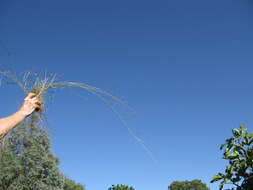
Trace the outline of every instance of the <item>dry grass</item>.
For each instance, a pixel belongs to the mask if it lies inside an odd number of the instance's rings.
[[[5,84],[13,84],[18,86],[21,88],[25,95],[29,94],[31,92],[36,94],[44,103],[51,95],[50,95],[54,90],[72,87],[76,87],[84,90],[96,96],[106,104],[111,110],[120,120],[129,133],[134,139],[145,151],[153,160],[155,160],[153,155],[151,151],[147,147],[144,143],[133,131],[127,124],[125,120],[119,112],[112,106],[112,102],[122,105],[128,109],[129,111],[133,112],[133,110],[126,102],[119,98],[113,95],[108,92],[96,87],[83,83],[60,81],[58,80],[56,75],[48,74],[41,74],[29,72],[24,73],[19,76],[9,71],[0,71],[1,81]],[[44,110],[37,110],[37,113],[39,113],[40,117],[45,114]]]

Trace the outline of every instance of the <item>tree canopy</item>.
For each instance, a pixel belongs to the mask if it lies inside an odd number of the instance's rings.
[[[66,178],[64,182],[64,186],[63,190],[84,190],[84,189],[83,185],[75,183],[74,181],[67,178]]]
[[[59,161],[52,153],[50,140],[47,133],[45,129],[37,125],[37,117],[35,115],[29,120],[25,121],[13,130],[9,136],[5,140],[5,144],[3,149],[0,155],[0,189],[3,190],[72,190],[85,190],[81,185],[75,184],[72,180],[66,179],[63,174],[59,171]]]
[[[209,190],[209,188],[205,185],[207,184],[202,183],[201,180],[193,180],[191,181],[175,181],[170,184],[168,188],[168,190]]]
[[[107,190],[134,190],[134,188],[126,185],[119,184],[117,185],[113,185]]]

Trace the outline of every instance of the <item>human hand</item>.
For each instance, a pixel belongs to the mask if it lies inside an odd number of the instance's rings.
[[[26,117],[30,115],[35,111],[39,111],[42,110],[43,103],[41,101],[36,95],[35,93],[29,93],[25,99],[24,99],[23,103],[18,112],[25,116]]]

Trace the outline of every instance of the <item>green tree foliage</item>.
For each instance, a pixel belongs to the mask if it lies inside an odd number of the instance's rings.
[[[6,190],[43,190],[45,189],[60,190],[63,188],[64,180],[63,175],[59,172],[58,167],[58,161],[52,154],[50,148],[50,141],[46,132],[44,129],[36,125],[36,120],[35,116],[30,120],[25,122],[18,126],[6,140],[6,144],[2,153],[1,152],[0,173],[0,185],[1,189]]]
[[[220,190],[223,189],[224,185],[230,183],[234,184],[237,190],[252,190],[253,186],[253,133],[249,134],[247,129],[242,124],[239,129],[232,129],[233,136],[227,139],[225,143],[221,145],[220,149],[223,150],[223,159],[229,160],[229,164],[226,168],[224,173],[219,173],[212,178],[211,183],[218,181],[220,181]]]
[[[37,125],[37,118],[34,114],[31,120],[25,121],[19,126],[14,130],[11,133],[5,140],[5,144],[4,148],[0,154],[0,190],[83,190],[78,185],[74,187],[74,182],[67,179],[60,172],[58,168],[59,160],[51,153],[51,147],[50,140],[47,133],[45,129]]]
[[[77,184],[72,180],[66,178],[64,182],[64,186],[63,190],[85,190],[83,186],[84,185],[78,184]]]
[[[112,185],[108,190],[134,190],[134,188],[126,185],[118,184],[119,185],[114,186],[116,185]]]
[[[205,185],[207,184],[202,183],[201,180],[193,180],[191,181],[175,181],[170,184],[168,188],[168,190],[209,190],[209,188]]]

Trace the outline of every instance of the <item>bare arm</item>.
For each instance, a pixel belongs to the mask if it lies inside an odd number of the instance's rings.
[[[0,119],[0,137],[6,134],[7,133],[13,128],[21,122],[21,121],[26,117],[19,112],[17,112],[7,117]]]
[[[41,103],[34,93],[30,93],[24,100],[23,104],[19,110],[15,113],[7,117],[0,119],[0,137],[3,136],[16,126],[24,119],[35,111],[36,107],[40,109]]]

